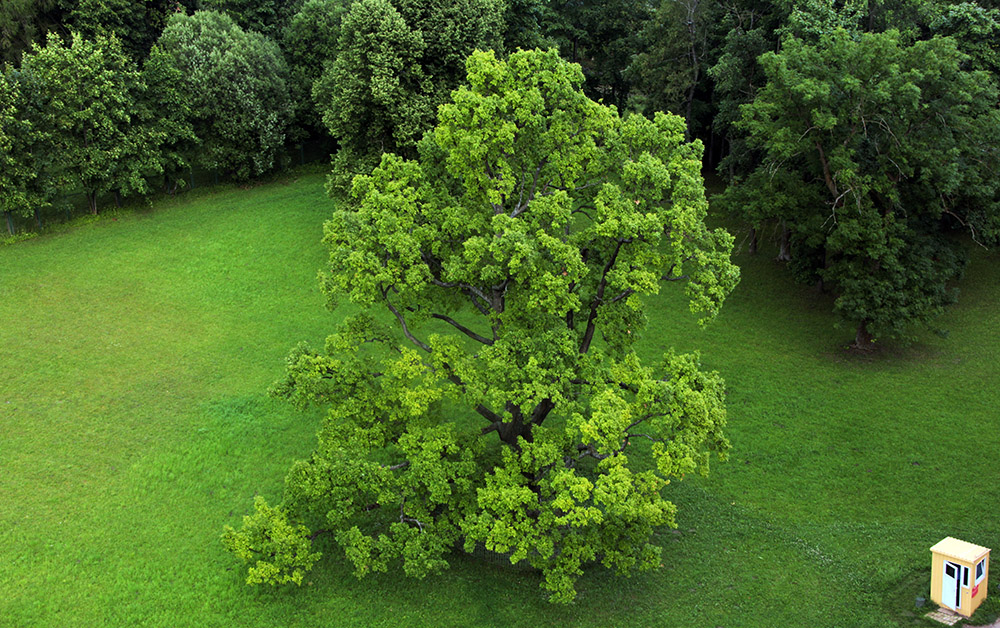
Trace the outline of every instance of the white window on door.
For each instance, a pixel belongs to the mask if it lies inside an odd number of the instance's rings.
[[[975,579],[975,584],[977,585],[984,579],[985,575],[985,566],[986,560],[985,558],[977,564],[975,568],[976,572]]]

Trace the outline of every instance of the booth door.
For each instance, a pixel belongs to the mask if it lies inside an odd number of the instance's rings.
[[[961,572],[960,566],[948,561],[944,561],[944,568],[942,588],[942,602],[949,607],[956,609],[960,608],[961,596],[960,576]]]

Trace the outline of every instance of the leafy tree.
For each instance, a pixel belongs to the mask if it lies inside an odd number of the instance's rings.
[[[280,51],[275,43],[259,33],[243,30],[226,15],[212,11],[199,11],[190,16],[179,13],[172,16],[158,43],[166,58],[162,62],[177,70],[182,80],[182,101],[190,105],[192,125],[201,144],[195,161],[211,170],[219,171],[238,180],[246,180],[275,169],[279,164],[287,127],[292,111],[287,84],[288,70]]]
[[[502,6],[495,0],[464,0],[458,3],[441,0],[363,0],[354,4],[343,20],[338,55],[315,84],[313,94],[324,121],[331,133],[340,143],[340,150],[335,158],[333,182],[335,188],[345,186],[356,173],[371,171],[383,151],[399,153],[409,157],[415,155],[416,143],[433,122],[437,106],[443,103],[460,82],[464,60],[473,50],[499,46],[502,27]]]
[[[67,20],[72,29],[91,39],[100,35],[107,37],[114,36],[121,42],[124,49],[138,62],[145,58],[163,30],[170,14],[178,8],[178,0],[77,0],[74,8],[68,13]]]
[[[954,296],[947,283],[961,272],[960,255],[939,236],[946,216],[966,223],[969,217],[959,199],[976,200],[979,206],[990,206],[997,187],[987,173],[997,165],[996,148],[980,138],[998,138],[997,92],[986,73],[962,70],[964,58],[953,40],[940,37],[907,45],[897,31],[859,34],[838,28],[821,36],[815,46],[793,37],[784,41],[781,53],[766,53],[760,60],[768,79],[752,103],[743,106],[743,124],[753,144],[767,155],[757,175],[736,188],[758,184],[779,171],[790,199],[784,206],[800,210],[797,214],[780,216],[790,225],[797,250],[792,263],[801,277],[820,280],[837,291],[836,310],[857,328],[855,345],[862,348],[875,336],[901,336],[913,323],[930,321]],[[759,202],[768,203],[765,194],[755,195]]]
[[[347,185],[354,174],[372,169],[382,151],[412,151],[417,140],[429,125],[433,114],[432,92],[428,78],[420,64],[425,44],[421,34],[412,30],[388,0],[361,0],[353,5],[343,22],[338,55],[315,83],[313,95],[323,119],[332,136],[338,139],[340,147],[334,161],[334,179],[341,186]]]
[[[661,550],[650,542],[655,527],[674,524],[675,507],[662,494],[671,478],[708,470],[709,452],[727,453],[723,383],[718,374],[701,371],[698,356],[668,353],[654,365],[643,364],[635,350],[644,328],[644,298],[671,282],[684,282],[694,311],[712,319],[739,278],[729,259],[732,237],[706,229],[700,143],[684,143],[684,121],[672,115],[622,117],[582,94],[583,72],[551,52],[519,52],[500,62],[492,52],[476,52],[468,61],[468,84],[440,109],[438,124],[422,143],[419,162],[386,154],[371,175],[355,178],[352,204],[340,207],[325,227],[331,266],[323,274],[332,305],[344,298],[361,309],[328,338],[325,353],[299,347],[288,358],[287,377],[273,392],[298,404],[316,403],[330,407],[313,455],[294,464],[287,478],[284,504],[273,509],[261,501],[241,530],[227,529],[223,542],[252,567],[247,582],[297,581],[317,556],[303,541],[331,533],[360,576],[400,564],[407,575],[421,577],[446,567],[450,548],[482,546],[542,570],[552,601],[567,602],[575,596],[574,583],[586,564],[598,561],[622,573],[658,567]]]
[[[696,97],[699,88],[703,88],[707,70],[713,62],[712,53],[715,26],[718,22],[718,5],[700,0],[664,0],[640,34],[640,53],[634,57],[628,69],[628,74],[641,96],[641,108],[653,110],[668,110],[684,116],[689,134],[694,130]]]
[[[511,52],[521,49],[545,48],[552,44],[543,34],[543,26],[547,13],[546,0],[507,0],[504,20],[505,28],[503,36],[504,49]]]
[[[302,5],[302,0],[201,0],[201,9],[227,13],[243,30],[252,30],[274,38],[278,38],[289,18],[297,12]]]
[[[8,230],[12,235],[14,231],[11,215],[30,215],[34,205],[29,191],[37,175],[30,163],[30,147],[34,136],[32,126],[24,117],[24,110],[18,106],[21,100],[19,87],[9,68],[0,74],[0,210],[4,213]]]
[[[296,108],[296,126],[300,128],[303,135],[312,134],[317,130],[326,131],[312,97],[313,86],[322,73],[325,65],[336,57],[341,31],[341,23],[350,3],[346,0],[307,0],[289,22],[283,32],[282,43],[290,73],[289,85],[291,96]]]
[[[938,10],[928,18],[930,32],[939,35],[950,36],[954,38],[963,52],[970,56],[968,63],[969,68],[990,72],[995,78],[1000,78],[1000,12],[996,9],[987,9],[974,2],[964,2],[953,5],[939,6],[934,5]]]
[[[601,1],[586,0],[574,2],[550,3],[552,15],[547,22],[546,33],[560,48],[565,57],[582,65],[587,78],[586,91],[592,98],[605,100],[623,110],[627,107],[632,85],[626,73],[633,56],[642,51],[640,35],[647,20],[651,18],[656,5],[642,0],[617,0]]]
[[[142,69],[142,76],[147,88],[141,103],[146,111],[151,112],[147,123],[152,129],[152,135],[160,140],[157,150],[158,159],[164,175],[164,192],[173,193],[183,182],[184,172],[190,167],[192,158],[198,145],[198,140],[192,124],[193,114],[191,101],[186,93],[183,73],[173,62],[172,57],[158,46],[154,46]]]
[[[97,195],[110,191],[145,193],[149,189],[143,175],[157,167],[155,152],[156,139],[150,136],[137,111],[138,98],[145,88],[138,71],[122,50],[117,40],[100,37],[91,42],[75,34],[67,47],[59,37],[51,33],[44,48],[35,47],[22,60],[22,72],[31,87],[35,101],[33,123],[49,144],[59,182],[83,189],[92,212],[97,213]]]
[[[60,0],[3,0],[0,4],[0,61],[18,65],[22,54],[35,43],[42,44],[48,32],[58,29],[65,22],[66,5]]]

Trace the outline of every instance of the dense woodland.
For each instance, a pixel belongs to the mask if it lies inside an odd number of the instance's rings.
[[[386,560],[403,557],[407,572],[418,576],[440,568],[438,555],[464,537],[507,551],[538,524],[538,512],[515,520],[448,518],[465,506],[438,495],[441,483],[504,491],[498,469],[535,476],[524,485],[538,494],[541,477],[553,491],[553,517],[569,517],[561,496],[591,491],[571,469],[557,477],[544,456],[562,459],[561,446],[542,440],[541,423],[561,399],[587,398],[588,408],[576,426],[601,478],[632,472],[611,464],[630,442],[586,440],[626,411],[651,419],[694,403],[707,416],[683,451],[672,449],[656,460],[664,477],[694,471],[706,450],[726,451],[722,385],[687,356],[669,356],[661,369],[688,380],[680,401],[658,397],[651,379],[603,373],[628,365],[627,335],[643,325],[638,314],[610,306],[657,290],[651,284],[689,276],[639,276],[648,268],[696,260],[691,305],[713,315],[738,278],[727,259],[733,240],[699,226],[701,206],[688,185],[699,178],[689,163],[717,173],[726,186],[712,202],[752,253],[762,238],[774,238],[779,259],[796,278],[834,296],[834,309],[853,330],[858,350],[882,339],[906,338],[954,303],[970,246],[994,247],[1000,237],[1000,8],[993,2],[778,0],[608,2],[360,0],[250,1],[14,0],[0,8],[0,206],[7,217],[33,215],[66,186],[84,191],[94,214],[101,194],[123,196],[177,191],[192,164],[244,183],[280,170],[285,149],[310,139],[327,138],[334,154],[328,192],[353,213],[338,212],[327,226],[327,244],[357,253],[335,261],[363,277],[328,290],[387,304],[407,337],[464,394],[472,388],[494,402],[502,363],[517,364],[515,353],[500,355],[506,324],[550,354],[567,338],[566,363],[591,349],[596,320],[612,348],[585,367],[631,395],[626,403],[578,376],[553,385],[523,417],[513,402],[476,409],[519,460],[496,463],[484,481],[465,444],[445,431],[365,432],[371,440],[387,439],[409,457],[401,463],[341,470],[340,482],[376,468],[387,487],[398,469],[414,468],[403,493],[422,495],[423,521],[434,520],[440,536],[421,536],[426,525],[400,503],[397,537],[384,542],[350,529],[337,538],[360,571],[385,569]],[[421,240],[419,223],[387,236],[371,227],[404,221],[414,206],[442,199],[484,198],[500,208],[508,197],[487,194],[491,158],[514,174],[548,177],[550,165],[538,146],[580,144],[581,160],[561,163],[546,186],[564,193],[574,212],[593,208],[602,218],[579,231],[583,261],[604,266],[604,276],[589,274],[548,240],[555,272],[539,278],[537,311],[519,319],[503,310],[502,297],[473,291],[486,263],[466,246],[428,262],[430,280],[407,276],[406,251],[446,247]],[[658,561],[640,542],[654,526],[672,522],[672,504],[657,500],[659,479],[621,498],[631,511],[659,509],[623,523],[613,539],[603,526],[557,541],[559,551],[545,555],[546,536],[532,548],[554,600],[571,600],[580,564],[595,560],[595,546],[621,571]],[[423,414],[450,383],[417,382],[420,361],[407,355],[392,364],[399,378],[369,400],[350,381],[353,367],[301,349],[290,357],[289,381],[277,393],[299,403],[365,400],[391,418],[404,397]],[[253,543],[283,543],[250,579],[295,582],[317,558],[303,541],[311,535],[262,502],[243,537],[229,537],[234,552],[254,561]],[[635,208],[669,205],[652,191],[660,181],[671,181],[674,208],[690,203],[685,242],[661,254],[631,252],[633,237],[655,247],[676,216],[609,235]],[[479,380],[459,347],[418,340],[407,327],[406,314],[444,322],[494,354],[491,374]],[[490,143],[510,130],[490,123],[503,112],[545,132],[513,157]],[[331,339],[337,350],[384,341],[386,332],[372,320],[355,319]],[[336,462],[318,455],[292,469],[302,493],[312,491]],[[389,292],[379,278],[386,265],[364,265],[385,250],[398,251],[400,281]],[[493,326],[491,338],[452,318],[461,301],[476,307]],[[576,238],[554,195],[552,216],[529,228]],[[438,312],[420,281],[457,292],[450,310]],[[560,103],[549,118],[514,98],[522,92]],[[631,264],[614,299],[604,293],[619,255]],[[437,479],[417,476],[420,456],[438,456]],[[359,447],[356,436],[330,434],[324,448]],[[546,336],[550,315],[567,319],[568,336]],[[456,234],[476,219],[457,212],[445,219]],[[574,321],[574,289],[592,308]],[[679,444],[640,433],[662,452]],[[336,391],[316,382],[323,377],[341,380]],[[580,505],[579,518],[601,517]],[[497,211],[519,217],[522,205]],[[651,160],[628,161],[645,150]],[[497,541],[502,525],[512,539]]]

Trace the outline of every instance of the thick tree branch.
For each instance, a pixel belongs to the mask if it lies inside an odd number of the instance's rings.
[[[420,348],[429,353],[432,351],[430,346],[416,338],[409,330],[404,318],[400,312],[392,305],[387,296],[388,289],[384,289],[382,292],[386,304],[390,311],[394,314],[401,325],[404,335]]]
[[[450,317],[436,313],[431,314],[431,317],[441,320],[451,325],[470,338],[486,345],[493,345],[494,341],[478,334],[475,332],[462,325]]]
[[[621,249],[626,240],[624,239],[619,239],[613,253],[604,268],[597,292],[592,302],[583,341],[580,347],[579,353],[583,354],[588,352],[592,342],[596,326],[596,319],[598,308],[603,301],[603,297],[607,282],[607,276],[614,265]]]

